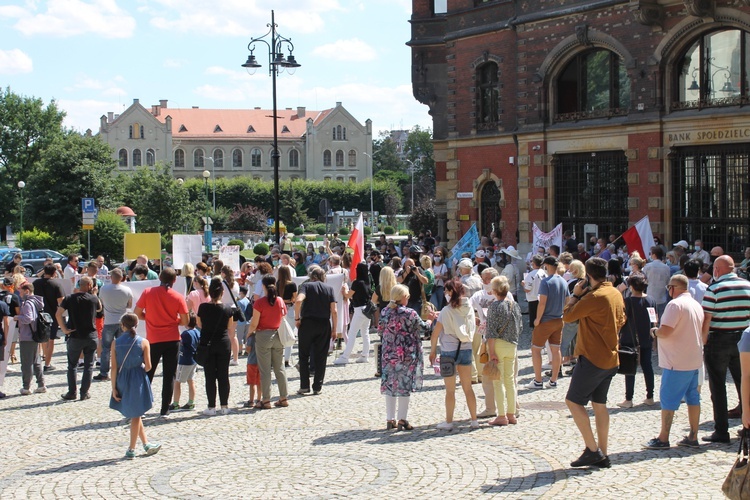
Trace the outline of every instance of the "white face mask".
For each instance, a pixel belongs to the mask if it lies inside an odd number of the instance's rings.
[[[441,257],[440,256],[436,256],[435,255],[434,260],[436,263],[441,261]]]
[[[695,247],[695,251],[698,252],[701,250],[701,247],[697,245]]]
[[[483,284],[483,290],[488,293],[491,291],[491,284]]]

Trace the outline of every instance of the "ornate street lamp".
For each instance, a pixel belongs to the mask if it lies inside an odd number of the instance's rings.
[[[279,164],[280,154],[278,149],[277,106],[276,76],[286,68],[289,74],[293,74],[300,65],[295,59],[293,54],[294,46],[289,38],[285,38],[277,33],[273,9],[271,15],[271,23],[266,25],[271,29],[264,35],[251,40],[248,45],[249,55],[246,62],[242,66],[252,75],[261,66],[256,59],[254,52],[256,43],[263,43],[268,47],[269,67],[269,74],[272,78],[273,116],[273,146],[272,159],[274,182],[274,202],[273,211],[275,227],[275,241],[278,245],[280,241],[279,198]],[[289,52],[288,58],[283,55],[284,48]],[[270,36],[270,42],[265,39]]]
[[[211,220],[209,214],[209,195],[208,180],[211,176],[211,172],[205,170],[201,173],[204,179],[205,187],[205,194],[206,214],[204,223],[204,241],[207,254],[212,252],[212,232],[210,222]]]
[[[19,181],[17,184],[20,194],[20,224],[19,241],[19,245],[18,243],[19,248],[23,249],[22,243],[23,223],[23,217],[24,201],[23,192],[26,185],[24,181]]]

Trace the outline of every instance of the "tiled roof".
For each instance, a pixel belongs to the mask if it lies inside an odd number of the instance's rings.
[[[204,138],[208,136],[219,138],[249,138],[253,137],[262,138],[273,138],[273,127],[272,110],[254,109],[210,109],[190,108],[186,109],[170,108],[158,108],[159,115],[155,118],[163,123],[168,115],[172,117],[173,138]],[[299,117],[297,109],[279,109],[277,113],[277,128],[279,138],[290,137],[302,137],[306,132],[306,119],[312,119],[314,124],[320,123],[332,110],[316,111],[306,110],[304,117]],[[286,125],[288,132],[282,132]]]

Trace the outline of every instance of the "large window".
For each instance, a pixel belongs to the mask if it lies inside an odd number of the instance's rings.
[[[204,150],[200,148],[194,150],[193,167],[196,169],[203,169],[204,167]]]
[[[178,168],[181,169],[185,168],[185,154],[184,150],[180,149],[176,149],[174,153],[174,168]]]
[[[477,88],[477,130],[488,130],[497,129],[499,117],[498,67],[496,63],[492,62],[488,62],[477,69],[477,79],[478,83]]]
[[[238,148],[233,150],[232,155],[232,164],[233,168],[242,168],[243,164],[243,154],[241,149]]]
[[[674,108],[698,108],[712,106],[733,105],[747,102],[748,92],[748,68],[750,61],[750,38],[747,33],[739,30],[725,30],[710,33],[702,36],[692,44],[678,61],[675,83],[676,88]]]
[[[147,149],[146,154],[146,162],[147,166],[154,166],[155,164],[155,150],[153,149]]]
[[[628,164],[624,151],[598,151],[598,152],[556,155],[554,161],[555,191],[555,223],[562,223],[565,230],[570,229],[579,235],[584,235],[584,224],[597,224],[599,235],[620,234],[628,228],[629,214],[627,203],[629,192],[627,180]]]
[[[118,155],[119,160],[118,161],[118,165],[120,168],[124,168],[128,166],[128,153],[126,149],[120,149]]]
[[[217,148],[213,151],[212,155],[214,162],[214,167],[217,169],[222,169],[223,167],[223,150]]]
[[[299,168],[299,151],[295,149],[291,149],[289,152],[288,157],[289,167],[292,168]]]
[[[750,243],[750,144],[738,144],[733,146],[678,148],[672,153],[673,219],[673,241],[683,239],[690,241],[701,238],[705,249],[720,245],[725,251],[739,256]]]
[[[251,167],[255,167],[257,168],[261,167],[262,161],[262,153],[260,149],[259,148],[255,148],[251,150]]]
[[[326,149],[323,153],[323,166],[326,167],[331,167],[332,163],[331,162],[331,151]]]
[[[137,149],[133,150],[133,158],[132,156],[133,162],[133,167],[137,167],[142,165],[142,153],[140,149]]]
[[[344,152],[341,150],[337,150],[336,153],[336,167],[344,167]]]
[[[556,96],[557,112],[554,121],[563,121],[623,115],[627,114],[630,103],[630,81],[621,58],[615,53],[602,49],[595,49],[577,55],[564,69],[557,80],[557,92]]]

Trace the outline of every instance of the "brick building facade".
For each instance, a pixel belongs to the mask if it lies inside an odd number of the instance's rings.
[[[496,227],[507,244],[529,245],[533,222],[545,231],[560,223],[582,236],[587,228],[605,236],[619,233],[647,214],[654,234],[669,242],[703,239],[706,247],[717,245],[737,254],[750,242],[750,113],[750,0],[602,0],[578,2],[567,0],[448,0],[446,11],[436,12],[434,0],[413,0],[412,27],[412,80],[415,99],[429,106],[433,121],[438,204],[444,237],[453,242],[475,222],[483,235]]]

